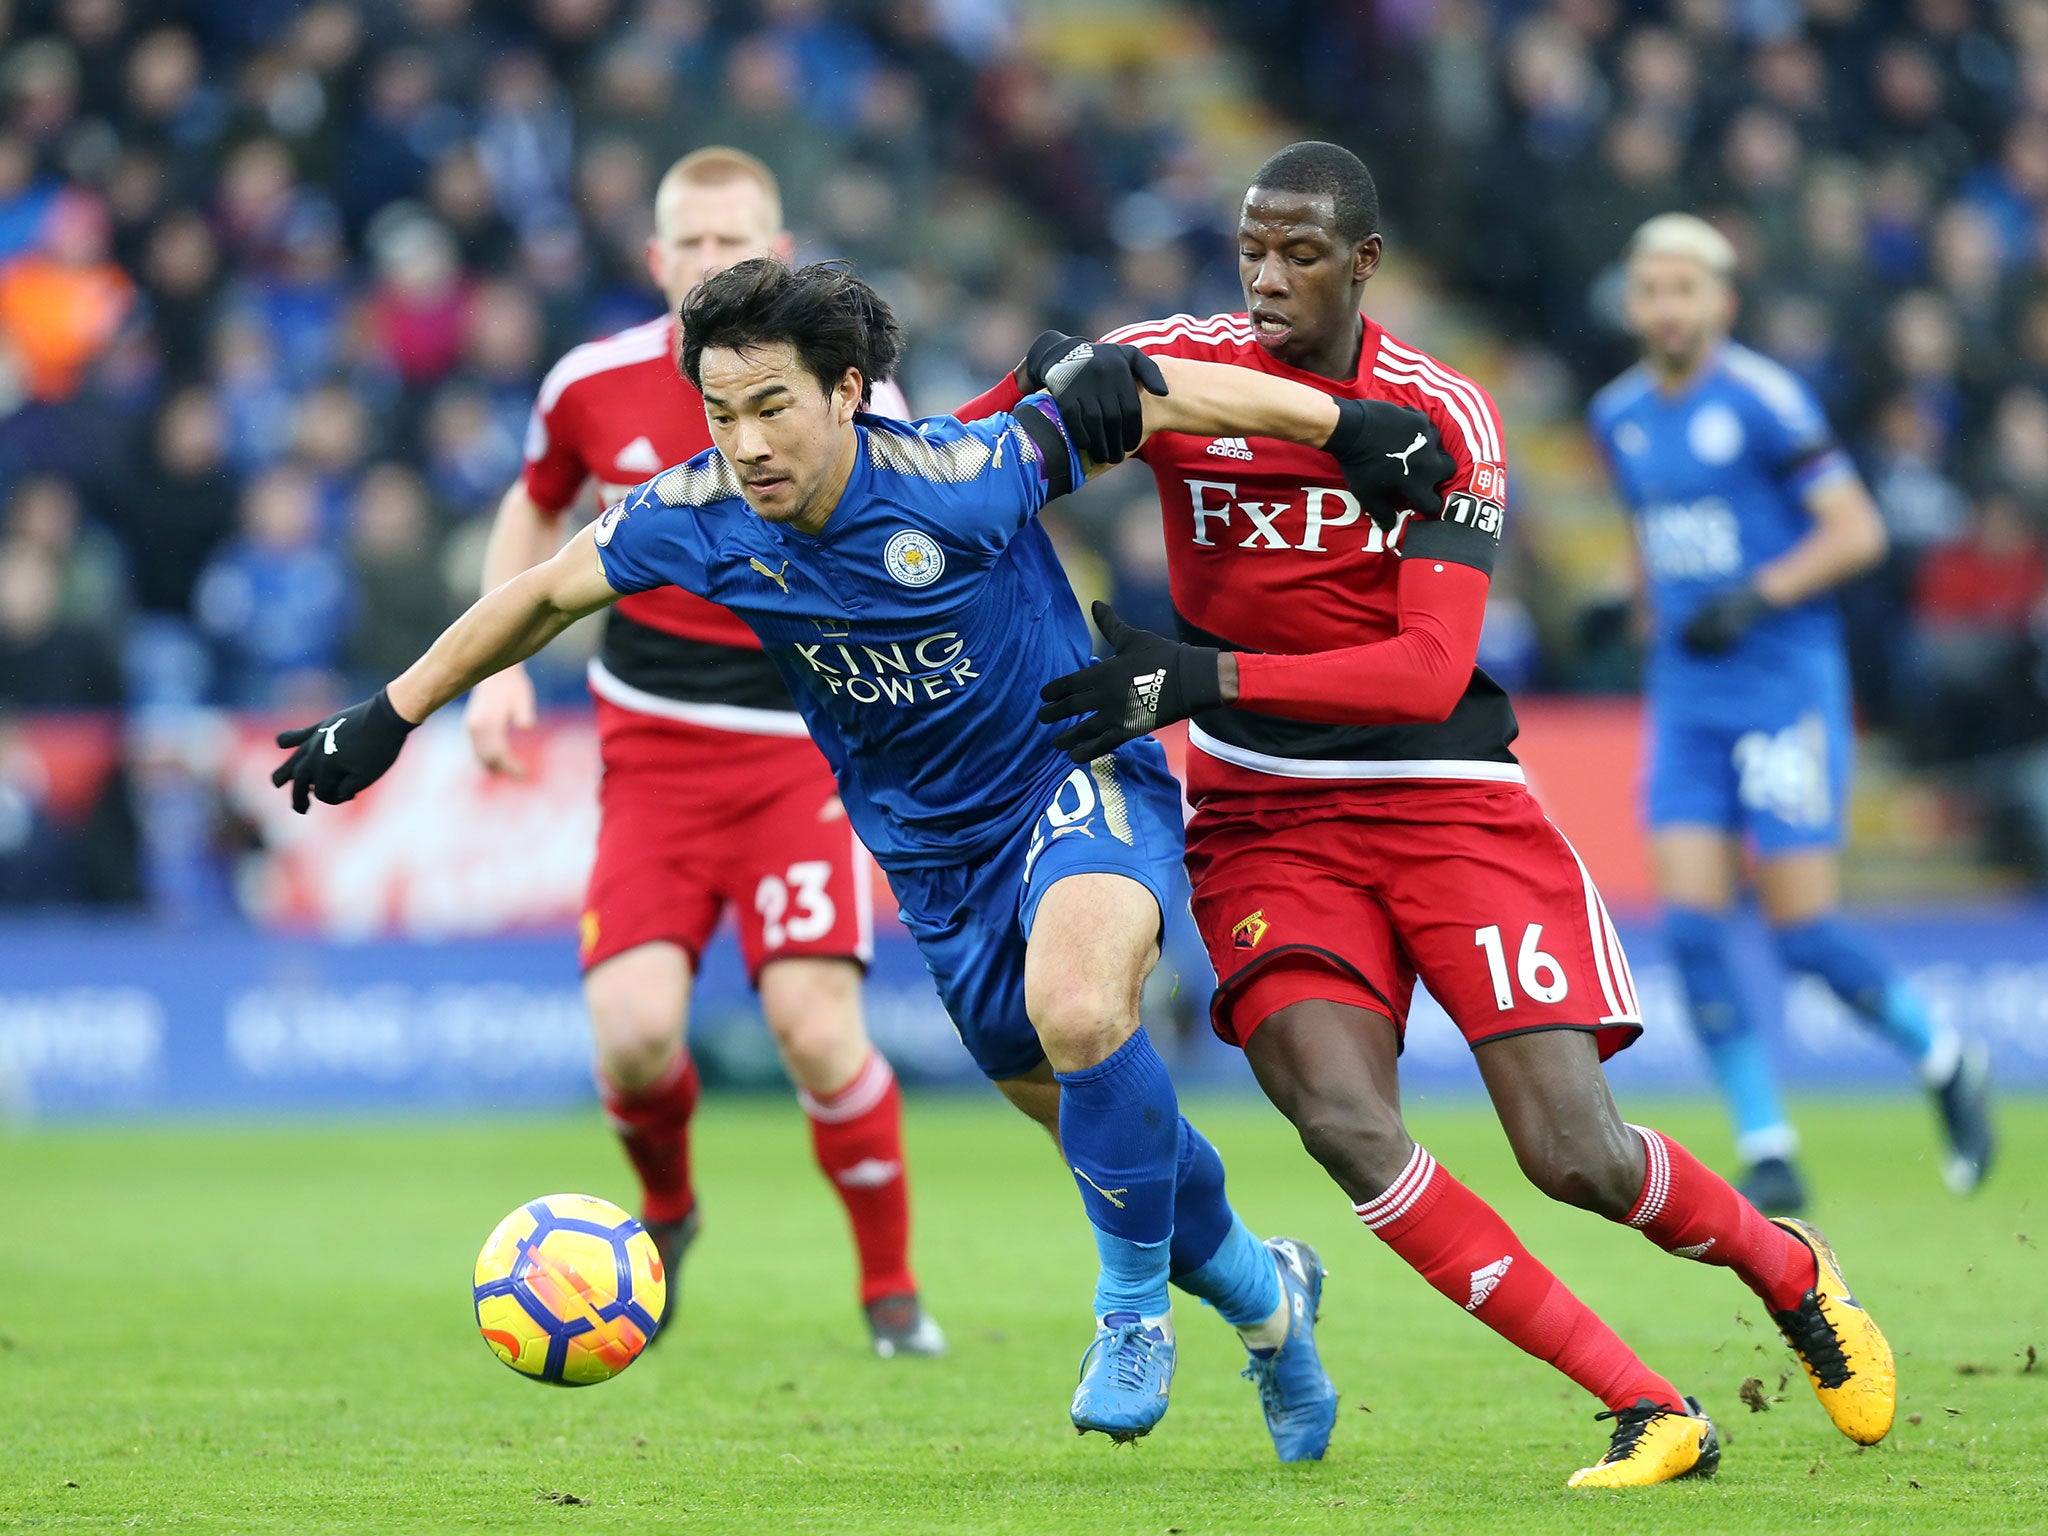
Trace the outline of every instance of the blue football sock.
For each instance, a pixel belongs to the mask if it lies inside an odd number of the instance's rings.
[[[1797,1138],[1784,1111],[1767,1046],[1743,1003],[1729,953],[1727,923],[1722,915],[1676,907],[1666,912],[1664,933],[1687,998],[1695,1033],[1734,1125],[1738,1155],[1748,1164],[1769,1157],[1789,1157],[1797,1148]]]
[[[1211,1144],[1184,1118],[1181,1124],[1180,1179],[1176,1194],[1174,1231],[1171,1247],[1173,1284],[1213,1306],[1234,1328],[1255,1328],[1271,1319],[1284,1300],[1272,1255],[1232,1211],[1225,1196],[1223,1163]]]
[[[1061,1085],[1059,1138],[1095,1233],[1101,1264],[1095,1302],[1097,1316],[1129,1311],[1147,1318],[1163,1317],[1169,1311],[1168,1280],[1181,1121],[1173,1084],[1143,1028],[1098,1066],[1056,1075]]]
[[[1829,914],[1804,925],[1776,930],[1780,953],[1787,967],[1817,975],[1878,1034],[1922,1065],[1938,1054],[1937,1046],[1946,1043],[1917,993],[1839,915]]]
[[[1178,1160],[1171,1245],[1171,1273],[1176,1283],[1206,1265],[1229,1235],[1234,1218],[1225,1194],[1225,1169],[1219,1154],[1201,1133],[1182,1116],[1178,1132]]]

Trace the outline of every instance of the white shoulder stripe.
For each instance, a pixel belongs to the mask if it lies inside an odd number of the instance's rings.
[[[1383,381],[1408,385],[1435,399],[1444,406],[1458,426],[1463,436],[1468,457],[1481,462],[1500,462],[1496,456],[1486,450],[1485,439],[1473,423],[1466,400],[1433,380],[1416,371],[1393,369],[1383,363],[1375,368],[1375,376]]]
[[[1501,445],[1493,420],[1493,413],[1483,393],[1476,384],[1456,374],[1434,359],[1387,336],[1382,336],[1382,355],[1392,354],[1395,360],[1429,375],[1467,400],[1483,430],[1484,447],[1488,450],[1480,456],[1495,464],[1501,462]]]
[[[571,349],[549,370],[540,388],[535,408],[543,415],[552,410],[570,385],[597,374],[667,355],[670,331],[669,319],[665,316]]]
[[[1217,342],[1228,340],[1250,341],[1252,336],[1249,320],[1245,316],[1222,314],[1201,321],[1189,315],[1177,315],[1166,320],[1142,322],[1110,332],[1101,339],[1107,342],[1135,345],[1182,340]]]
[[[1810,428],[1817,424],[1815,408],[1794,375],[1779,363],[1746,347],[1731,344],[1724,349],[1723,360],[1730,373],[1751,389],[1758,399],[1787,425],[1796,428]]]
[[[1433,359],[1388,337],[1383,339],[1382,354],[1391,353],[1396,361],[1428,376],[1466,400],[1479,427],[1484,451],[1480,456],[1492,462],[1501,462],[1501,443],[1490,404],[1478,386],[1458,375]]]

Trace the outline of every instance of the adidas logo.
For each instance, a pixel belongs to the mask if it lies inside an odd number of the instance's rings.
[[[902,1166],[896,1161],[877,1158],[866,1158],[834,1174],[833,1181],[841,1187],[855,1189],[880,1188],[892,1183],[900,1176]]]
[[[1243,461],[1249,461],[1254,457],[1245,438],[1239,437],[1223,437],[1212,440],[1205,452],[1215,456],[1226,457]]]
[[[1137,714],[1148,718],[1156,715],[1167,671],[1161,669],[1134,678],[1131,685],[1133,703]]]
[[[640,436],[620,450],[615,459],[616,468],[623,473],[642,476],[654,474],[664,467],[663,461],[647,436]]]
[[[1467,1312],[1476,1311],[1496,1289],[1514,1261],[1511,1254],[1474,1271],[1470,1275],[1471,1295],[1466,1307]]]

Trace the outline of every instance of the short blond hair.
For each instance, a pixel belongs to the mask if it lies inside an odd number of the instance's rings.
[[[674,191],[685,186],[705,187],[726,185],[736,181],[751,181],[760,187],[767,201],[773,231],[780,232],[783,227],[783,207],[777,178],[767,165],[755,156],[731,146],[713,145],[697,149],[675,161],[663,175],[656,189],[655,200],[657,210]]]
[[[1631,261],[1640,256],[1680,256],[1696,260],[1711,273],[1725,281],[1734,281],[1738,262],[1737,253],[1731,241],[1710,223],[1691,214],[1672,212],[1652,217],[1637,229],[1626,247],[1625,258]]]

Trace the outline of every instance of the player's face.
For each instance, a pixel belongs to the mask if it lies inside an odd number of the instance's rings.
[[[1687,371],[1726,333],[1733,318],[1734,301],[1731,286],[1694,257],[1672,254],[1639,255],[1629,263],[1624,300],[1625,318],[1647,357],[1658,367],[1673,371]]]
[[[1377,234],[1355,245],[1344,244],[1338,236],[1332,197],[1252,188],[1247,193],[1241,209],[1238,243],[1240,277],[1254,334],[1262,347],[1280,359],[1304,367],[1334,346],[1349,346],[1356,332],[1360,290],[1378,265],[1383,244]]]
[[[656,229],[646,248],[649,270],[674,312],[694,285],[744,260],[772,254],[787,260],[794,246],[790,236],[776,227],[773,209],[764,189],[755,181],[744,177],[709,186],[681,183],[670,186],[656,203]]]
[[[794,525],[803,532],[816,532],[833,508],[851,465],[855,443],[853,421],[863,386],[859,371],[850,369],[834,386],[827,388],[804,365],[793,345],[778,343],[749,349],[710,349],[701,355],[699,374],[713,443],[741,477],[745,501],[763,520]]]

